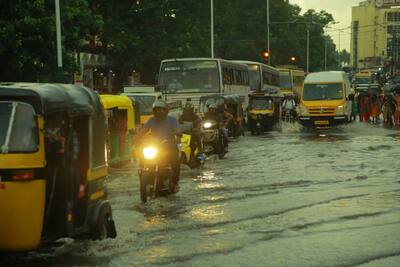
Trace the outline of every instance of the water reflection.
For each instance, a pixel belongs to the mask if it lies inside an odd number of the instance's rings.
[[[195,207],[191,209],[190,213],[190,217],[198,221],[208,222],[215,221],[220,221],[225,219],[224,206],[225,205],[211,205],[209,206],[199,207]]]

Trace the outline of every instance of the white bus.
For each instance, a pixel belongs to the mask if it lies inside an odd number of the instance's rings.
[[[247,65],[242,64],[227,60],[207,58],[184,58],[180,59],[168,59],[161,62],[158,80],[158,88],[162,90],[168,101],[181,101],[183,104],[189,97],[197,110],[199,105],[199,100],[201,96],[220,94],[223,95],[230,95],[235,94],[240,96],[244,108],[247,108],[248,102],[248,95],[250,92],[248,68]]]
[[[278,93],[280,92],[279,75],[279,71],[275,68],[271,66],[259,62],[249,61],[244,61],[236,61],[234,62],[245,64],[248,66],[249,71],[250,87],[251,91],[257,92]]]

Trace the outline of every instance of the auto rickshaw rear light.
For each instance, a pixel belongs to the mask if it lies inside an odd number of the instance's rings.
[[[28,171],[17,171],[13,172],[12,177],[13,180],[18,181],[22,181],[33,180],[34,178],[34,172],[30,170]]]

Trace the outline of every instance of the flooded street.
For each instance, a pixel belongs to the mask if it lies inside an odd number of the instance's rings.
[[[202,170],[190,170],[183,165],[179,194],[165,198],[152,199],[146,204],[140,203],[137,172],[133,165],[113,172],[109,180],[109,195],[119,236],[115,240],[91,241],[70,241],[67,251],[57,255],[35,255],[33,263],[63,266],[90,266],[94,265],[117,266],[350,266],[400,266],[400,150],[400,135],[396,132],[361,124],[354,124],[332,132],[310,133],[302,132],[294,125],[285,125],[282,132],[273,132],[259,136],[248,136],[232,142],[225,160],[209,159]]]

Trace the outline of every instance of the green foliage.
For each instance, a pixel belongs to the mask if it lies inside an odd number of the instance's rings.
[[[75,56],[78,51],[106,54],[114,68],[119,70],[121,80],[134,70],[141,72],[144,83],[153,83],[161,60],[167,58],[192,57],[211,57],[210,40],[210,0],[154,0],[150,1],[136,0],[61,0],[61,14],[64,74],[70,77],[78,68]],[[0,81],[54,81],[58,79],[56,51],[56,38],[54,0],[40,0],[22,1],[2,0],[0,8],[0,57],[2,61],[0,68]],[[338,55],[330,37],[325,38],[323,28],[333,20],[333,16],[324,11],[318,12],[310,9],[303,14],[299,7],[291,4],[286,0],[270,0],[270,52],[272,65],[290,64],[290,56],[296,56],[298,65],[306,69],[306,28],[310,30],[310,71],[316,71],[324,68],[325,43],[328,51],[328,68],[338,68]],[[214,22],[215,56],[223,58],[265,61],[262,54],[267,48],[267,2],[263,0],[214,0]],[[97,47],[90,46],[87,41],[96,36]]]
[[[0,13],[0,57],[2,60],[0,67],[0,81],[30,81],[53,82],[60,79],[60,75],[57,69],[56,40],[55,13],[54,0],[37,0],[23,1],[3,0],[1,4]],[[87,1],[83,0],[65,0],[60,3],[62,12],[61,15],[64,75],[70,77],[77,68],[75,57],[75,52],[79,50],[90,31],[96,30],[96,27],[100,24],[99,17],[93,17],[89,9]]]

